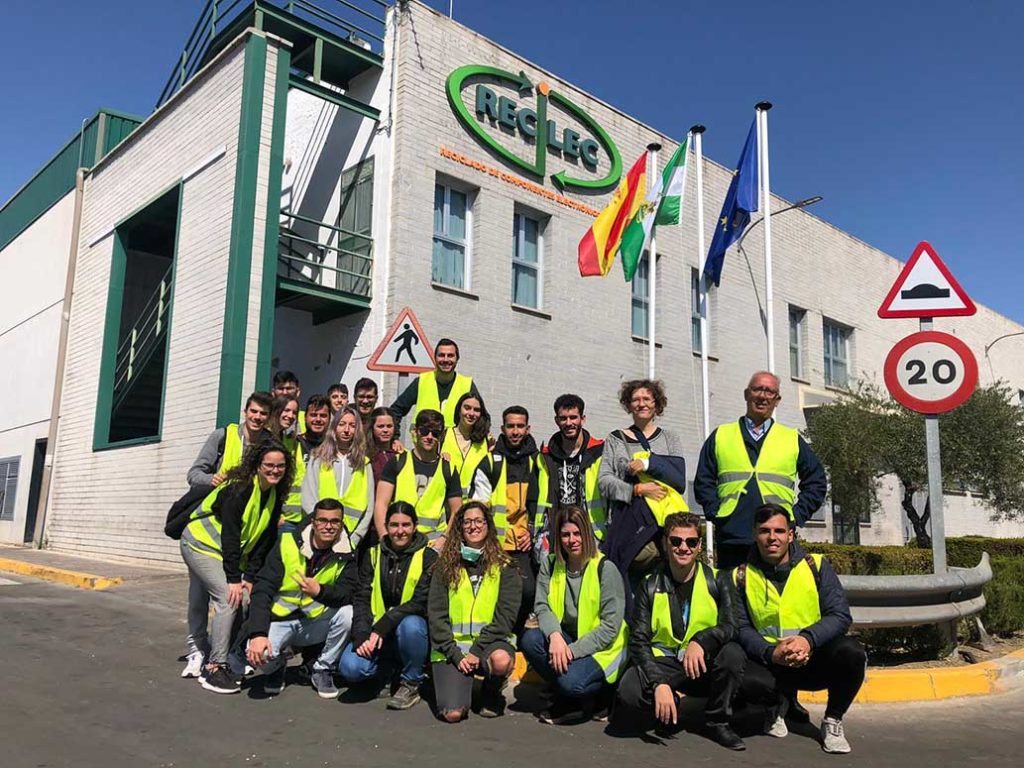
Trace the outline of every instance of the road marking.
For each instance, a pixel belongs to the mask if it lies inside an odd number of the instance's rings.
[[[21,582],[18,582],[4,578],[0,578],[0,586],[10,586],[21,585]]]

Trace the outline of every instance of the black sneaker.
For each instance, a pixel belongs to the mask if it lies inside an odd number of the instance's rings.
[[[411,708],[421,700],[418,684],[404,680],[402,680],[396,692],[387,701],[386,708],[390,710],[406,710]]]
[[[281,664],[278,668],[263,677],[263,689],[266,694],[273,695],[278,695],[282,693],[286,686],[286,665]]]
[[[241,689],[240,681],[232,675],[230,673],[226,666],[218,666],[217,668],[209,671],[200,680],[201,686],[207,690],[221,694],[233,694],[238,693]]]
[[[479,712],[480,716],[486,718],[494,718],[502,716],[505,710],[506,702],[503,691],[501,686],[496,686],[484,685],[481,691],[481,700]]]
[[[313,670],[311,677],[311,685],[316,691],[318,696],[325,699],[336,699],[339,695],[340,691],[335,684],[331,670]]]
[[[729,724],[708,724],[706,727],[706,733],[709,738],[722,746],[734,751],[742,751],[746,749],[744,742],[735,732]]]
[[[785,694],[788,701],[788,707],[784,716],[787,721],[794,724],[806,724],[810,722],[810,713],[799,701],[796,694]]]
[[[578,702],[564,697],[559,696],[554,698],[552,704],[541,711],[538,716],[538,720],[543,723],[557,725],[562,725],[584,720],[585,716]]]

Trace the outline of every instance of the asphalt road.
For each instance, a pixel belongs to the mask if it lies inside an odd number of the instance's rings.
[[[747,753],[731,753],[686,730],[668,741],[613,738],[597,722],[561,728],[541,725],[529,713],[513,711],[497,721],[478,718],[453,726],[436,722],[425,703],[406,713],[388,712],[381,703],[322,702],[307,687],[292,684],[280,697],[263,698],[259,684],[236,696],[217,696],[178,676],[185,628],[183,618],[184,580],[177,578],[131,584],[106,592],[88,592],[12,576],[0,580],[3,672],[0,676],[0,767],[9,768],[196,766],[347,766],[525,766],[539,759],[556,766],[673,766],[692,764],[786,766],[813,764],[929,768],[983,761],[986,767],[1020,765],[1020,725],[1024,720],[1024,690],[996,697],[916,705],[856,706],[845,721],[854,752],[847,756],[825,756],[812,736],[793,733],[783,741],[750,734]],[[812,708],[815,723],[821,708]]]

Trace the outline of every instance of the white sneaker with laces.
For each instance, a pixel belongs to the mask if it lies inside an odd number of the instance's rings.
[[[824,718],[821,724],[820,732],[822,741],[822,748],[826,753],[835,754],[846,754],[851,752],[851,747],[845,736],[844,727],[842,721],[831,718]]]
[[[788,701],[783,697],[780,704],[766,711],[764,731],[765,734],[776,738],[783,738],[787,736],[789,732],[785,721],[785,717],[788,707]]]
[[[204,654],[200,651],[194,651],[187,656],[186,664],[181,673],[181,678],[196,678],[200,677],[204,661]]]

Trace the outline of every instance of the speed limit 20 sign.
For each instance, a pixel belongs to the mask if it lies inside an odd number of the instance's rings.
[[[885,361],[884,378],[887,388],[895,400],[913,411],[930,415],[944,413],[954,409],[967,400],[976,387],[978,379],[977,361],[969,347],[957,337],[939,331],[922,331],[910,335],[898,342],[889,353]]]

